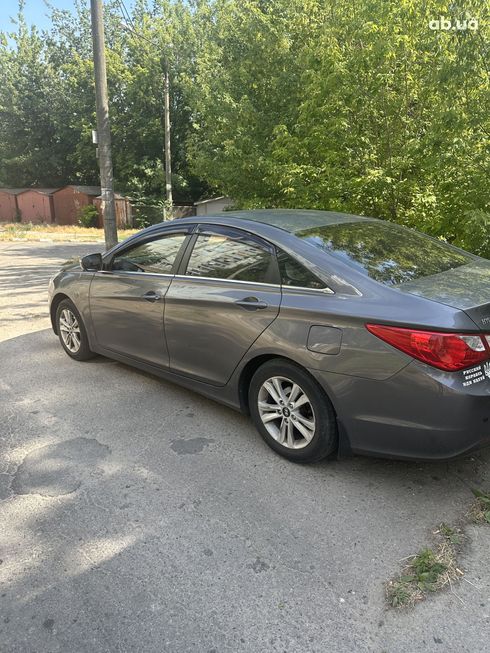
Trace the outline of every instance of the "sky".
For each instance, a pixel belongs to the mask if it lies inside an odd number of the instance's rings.
[[[50,23],[48,16],[49,10],[43,0],[25,0],[25,15],[28,25],[33,24],[41,30],[49,27]],[[10,20],[10,16],[15,17],[18,10],[18,4],[17,0],[0,0],[0,31],[9,31],[15,29]],[[74,5],[73,0],[49,0],[49,3],[56,8],[63,9],[72,9]],[[86,0],[88,5],[89,0]]]

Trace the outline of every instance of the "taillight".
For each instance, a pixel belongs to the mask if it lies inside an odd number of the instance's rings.
[[[490,359],[490,336],[437,332],[373,324],[366,324],[366,328],[372,333],[389,344],[413,357],[430,365],[446,371],[459,371],[478,364]]]

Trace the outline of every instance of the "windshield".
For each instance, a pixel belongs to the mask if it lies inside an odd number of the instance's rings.
[[[421,233],[394,224],[374,221],[344,223],[313,228],[297,232],[295,235],[339,258],[361,273],[389,286],[402,284],[419,278],[436,274],[462,266],[474,261],[476,257],[455,248],[442,241],[433,239]]]

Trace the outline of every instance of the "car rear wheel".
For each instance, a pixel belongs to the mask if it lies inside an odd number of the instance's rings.
[[[70,300],[62,300],[57,308],[56,317],[57,330],[61,344],[66,353],[72,358],[79,361],[88,360],[96,355],[90,349],[85,327],[82,319],[78,311],[74,305]]]
[[[249,405],[251,416],[256,427],[268,445],[278,453],[292,461],[306,463],[319,461],[335,451],[337,444],[337,425],[334,411],[329,398],[313,378],[300,367],[279,358],[264,363],[255,373],[249,386]]]

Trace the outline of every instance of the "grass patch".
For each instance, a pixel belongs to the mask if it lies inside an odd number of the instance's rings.
[[[104,230],[92,227],[83,227],[76,225],[63,225],[43,224],[21,223],[0,223],[0,241],[38,241],[45,240],[60,241],[91,242],[104,241]],[[118,229],[118,237],[120,241],[139,231],[136,229]]]
[[[409,607],[426,598],[429,593],[437,592],[447,586],[451,586],[453,580],[457,580],[463,576],[463,572],[457,567],[457,547],[462,543],[463,537],[462,531],[451,527],[443,523],[434,533],[437,541],[433,548],[425,548],[417,554],[408,558],[408,562],[400,575],[386,583],[386,595],[389,605],[396,608]]]
[[[426,548],[416,555],[406,558],[407,563],[400,574],[386,583],[386,596],[388,604],[393,608],[413,607],[417,602],[425,599],[429,594],[448,587],[452,590],[452,582],[463,579],[464,573],[457,565],[457,560],[460,549],[466,537],[463,530],[464,523],[483,524],[490,524],[490,492],[473,489],[475,500],[461,524],[461,528],[455,528],[442,522],[434,533],[435,543],[434,548]]]
[[[490,524],[490,494],[476,489],[471,490],[475,496],[475,500],[469,511],[469,518],[471,522],[479,524]]]

